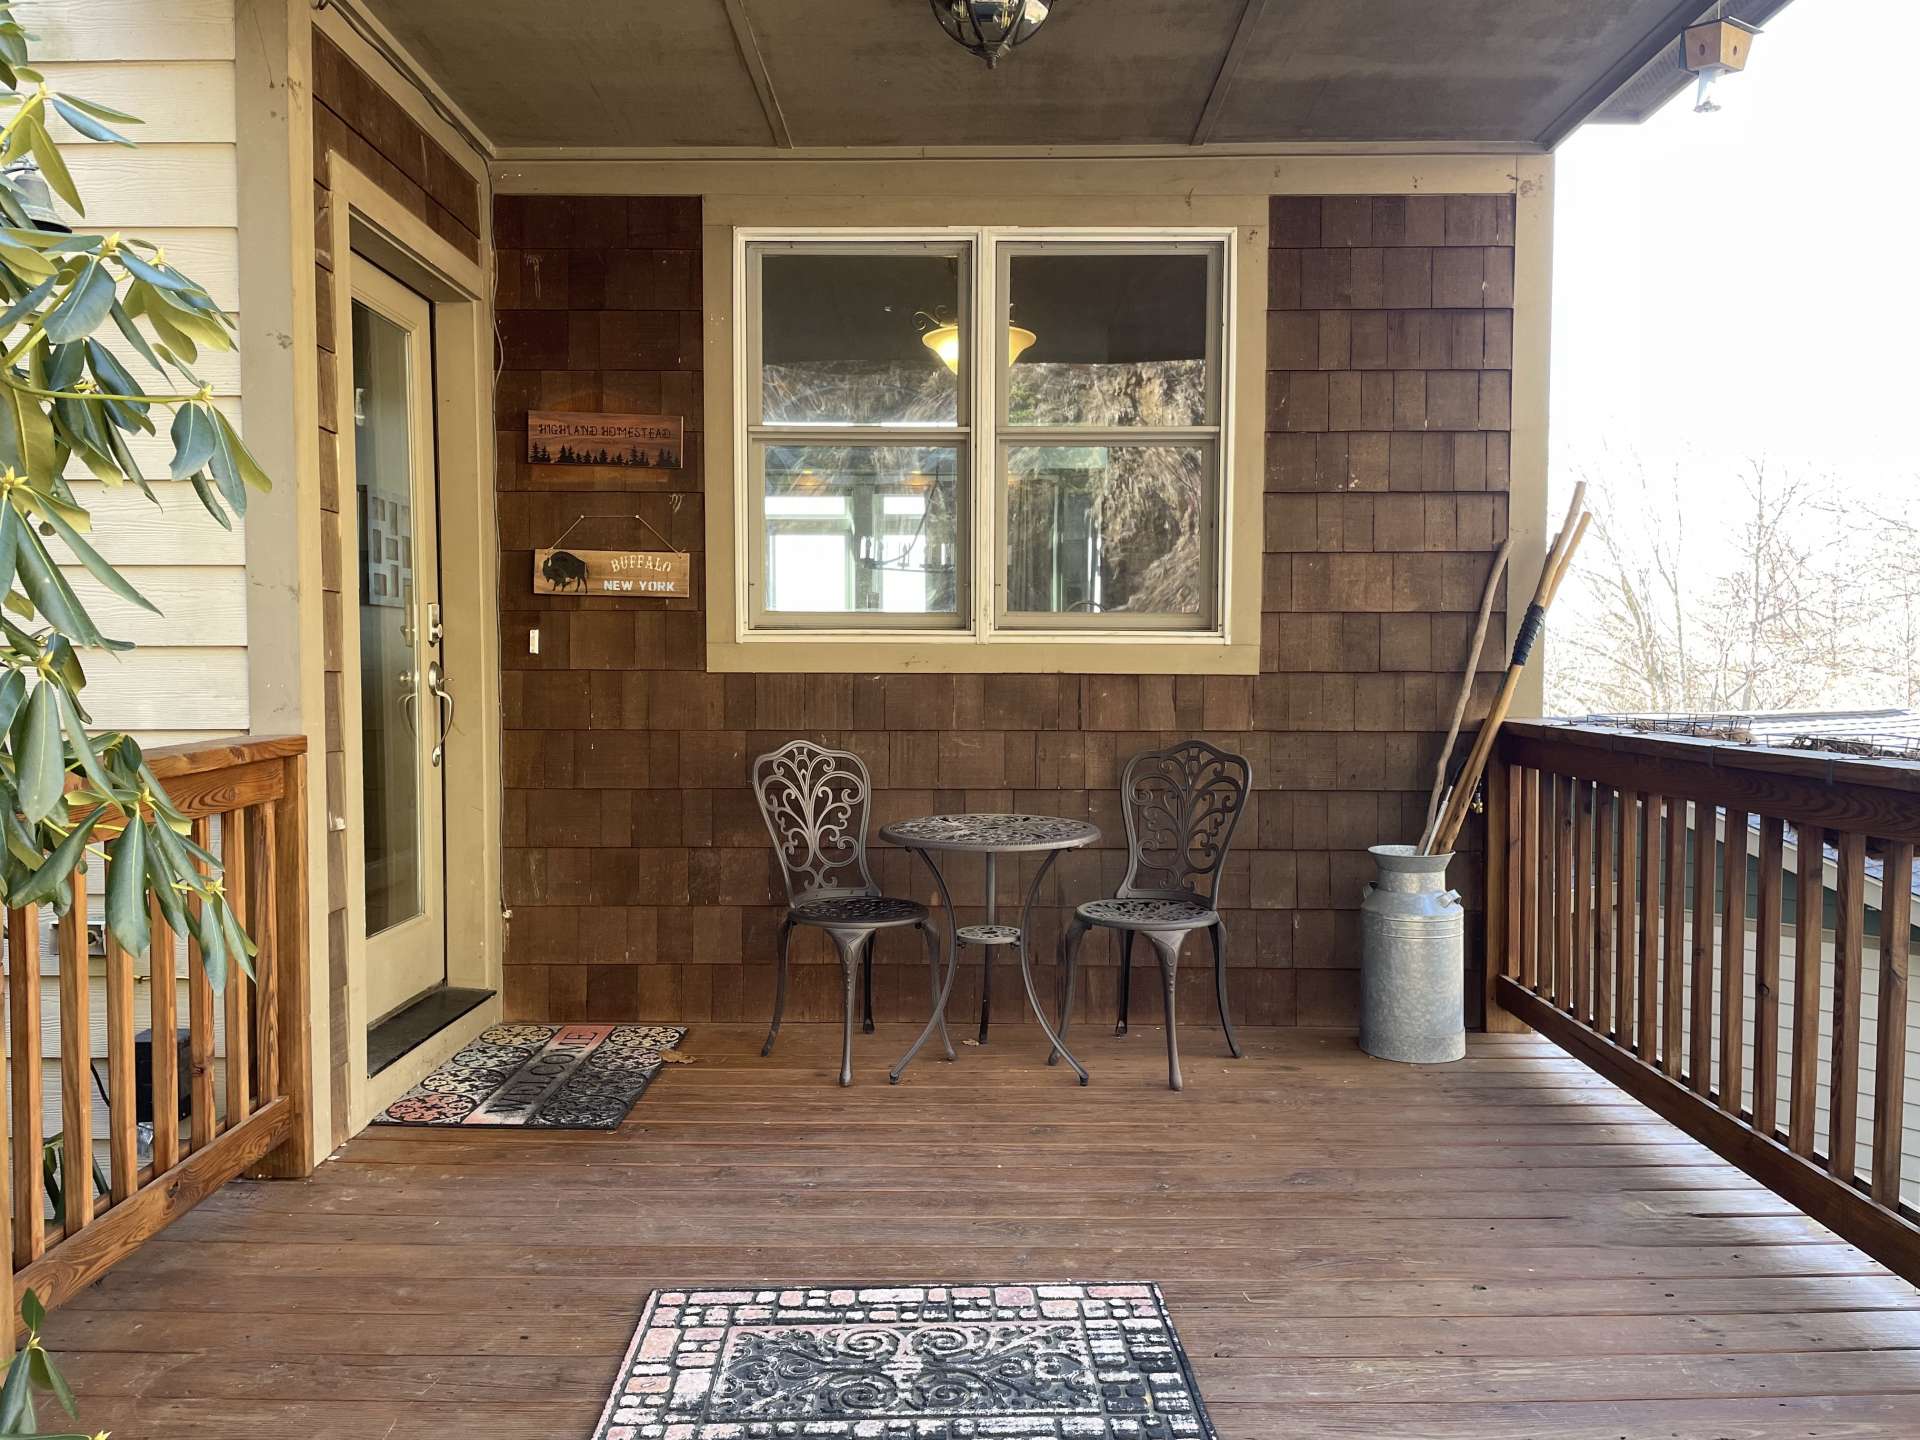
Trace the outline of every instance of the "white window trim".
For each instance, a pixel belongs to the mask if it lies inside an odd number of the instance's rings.
[[[1246,641],[1229,633],[1236,585],[1232,538],[1236,483],[1248,482],[1235,474],[1236,411],[1239,232],[1235,227],[1056,227],[958,226],[952,227],[734,227],[732,238],[732,401],[734,642],[750,647],[909,641],[936,649],[1067,644],[1096,647],[1213,648]],[[1000,292],[999,241],[1015,242],[1212,244],[1220,247],[1220,289],[1210,342],[1219,359],[1217,379],[1218,435],[1214,452],[1218,486],[1213,537],[1213,617],[1207,628],[1094,626],[1066,627],[998,622],[1000,594],[999,379],[1005,368],[989,350],[995,363],[969,366],[971,395],[963,444],[972,571],[965,624],[949,628],[885,625],[755,627],[751,587],[755,570],[753,547],[763,542],[755,523],[750,384],[759,375],[749,249],[752,245],[813,242],[874,243],[965,243],[974,248],[969,287],[971,332],[975,337],[997,335]]]

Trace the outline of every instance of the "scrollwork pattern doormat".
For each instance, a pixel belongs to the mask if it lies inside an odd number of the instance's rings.
[[[377,1116],[375,1123],[406,1125],[596,1129],[616,1129],[662,1066],[661,1053],[677,1046],[687,1031],[677,1026],[590,1024],[563,1025],[514,1023],[490,1027]]]
[[[650,1298],[593,1440],[935,1440],[1217,1440],[1157,1286],[1135,1283],[915,1286],[892,1288],[693,1289],[655,1292]]]

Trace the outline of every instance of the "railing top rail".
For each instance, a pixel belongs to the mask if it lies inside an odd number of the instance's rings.
[[[267,760],[282,759],[305,753],[308,747],[303,734],[261,736],[237,736],[154,747],[143,752],[154,774],[163,781]]]
[[[1844,753],[1768,746],[1715,738],[1648,732],[1578,721],[1509,721],[1502,728],[1501,744],[1530,740],[1556,742],[1620,756],[1659,758],[1726,769],[1764,772],[1816,782],[1875,786],[1920,794],[1920,761],[1859,756]]]
[[[1920,763],[1753,746],[1693,737],[1653,736],[1586,724],[1527,721],[1507,723],[1502,729],[1496,752],[1506,763],[1607,784],[1619,788],[1775,816],[1790,822],[1920,844]]]

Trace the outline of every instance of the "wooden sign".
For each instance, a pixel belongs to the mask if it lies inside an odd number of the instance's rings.
[[[533,554],[533,591],[538,594],[569,594],[643,598],[682,598],[690,596],[690,556],[676,551],[630,551],[538,549]]]
[[[528,462],[543,465],[608,466],[655,469],[679,469],[683,462],[684,426],[683,417],[568,412],[531,412],[528,417]]]

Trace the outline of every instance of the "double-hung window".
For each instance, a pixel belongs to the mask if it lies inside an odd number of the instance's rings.
[[[741,610],[748,632],[824,636],[910,632],[925,638],[993,642],[1221,634],[1224,621],[1222,522],[1226,501],[1230,232],[974,229],[927,232],[740,233],[736,255],[744,280],[739,356],[741,515],[746,522]]]

